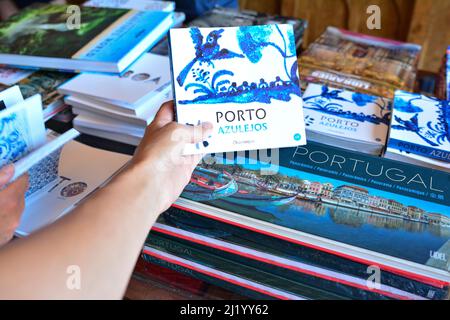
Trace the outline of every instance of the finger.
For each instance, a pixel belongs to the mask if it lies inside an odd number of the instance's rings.
[[[168,124],[169,123],[174,121],[174,105],[173,100],[171,101],[165,102],[160,108],[151,124],[149,126],[150,129],[155,130],[160,128]]]
[[[13,182],[8,187],[2,191],[2,196],[6,196],[22,198],[25,194],[28,188],[29,184],[28,174],[24,174]]]
[[[14,166],[12,165],[8,165],[6,166],[0,170],[0,188],[1,188],[8,183],[13,176],[14,174]]]

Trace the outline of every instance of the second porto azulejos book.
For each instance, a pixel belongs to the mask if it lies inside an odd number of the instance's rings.
[[[0,23],[0,60],[2,64],[22,67],[55,69],[73,71],[88,71],[118,73],[125,69],[163,36],[172,25],[172,12],[154,12],[107,8],[79,7],[79,13],[66,5],[48,5],[38,4],[29,7],[5,21]]]
[[[212,135],[202,143],[187,146],[185,154],[249,150],[284,147],[302,145],[306,143],[304,122],[294,35],[292,25],[279,25],[249,26],[218,28],[198,28],[170,29],[170,39],[171,61],[177,121],[184,124],[196,125],[202,122],[211,122],[214,127]]]

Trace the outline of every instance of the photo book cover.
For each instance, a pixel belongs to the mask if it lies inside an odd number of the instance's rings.
[[[196,125],[202,122],[211,122],[214,127],[212,135],[202,143],[191,145],[185,150],[185,154],[263,149],[304,145],[306,140],[295,43],[292,25],[266,25],[264,26],[247,26],[223,28],[187,28],[170,30],[170,39],[171,61],[176,109],[177,121],[184,124]]]

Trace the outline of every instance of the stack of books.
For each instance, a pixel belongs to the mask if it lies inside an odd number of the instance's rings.
[[[366,94],[352,91],[334,88],[328,86],[310,83],[303,95],[305,120],[307,132],[307,137],[308,141],[324,142],[328,144],[341,147],[345,149],[359,151],[374,155],[381,155],[384,150],[389,129],[391,113],[391,102],[387,99]]]
[[[323,83],[333,86],[362,92],[392,99],[396,89],[411,91],[414,89],[418,61],[422,46],[369,36],[331,27],[328,27],[326,31],[303,53],[299,60],[300,73],[303,87],[310,82]]]
[[[306,146],[276,150],[269,154],[263,152],[240,154],[230,157],[209,156],[198,166],[180,199],[158,219],[148,238],[142,254],[146,260],[235,291],[252,298],[291,299],[445,299],[449,297],[450,272],[450,226],[448,182],[450,175],[446,173],[311,142]]]
[[[58,91],[62,94],[66,95],[65,102],[72,107],[73,113],[78,115],[74,120],[74,127],[82,133],[88,134],[133,145],[137,145],[142,137],[146,127],[152,120],[162,103],[171,99],[170,70],[169,58],[149,53],[145,53],[138,61],[128,68],[126,72],[121,75],[112,75],[97,73],[82,73],[59,87]]]
[[[443,100],[418,94],[401,91],[397,91],[395,95],[393,110],[393,116],[386,153],[385,157],[450,172],[450,105],[448,100]]]

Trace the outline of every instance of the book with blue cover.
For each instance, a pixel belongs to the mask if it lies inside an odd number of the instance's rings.
[[[425,168],[316,143],[310,142],[305,146],[282,149],[270,152],[249,153],[246,157],[238,154],[233,158],[214,157],[205,159],[196,170],[190,182],[177,202],[177,206],[197,214],[233,224],[294,243],[298,243],[351,260],[378,266],[382,269],[437,286],[450,286],[450,214],[448,209],[450,205],[449,174],[441,171]]]
[[[214,127],[211,137],[202,143],[187,146],[185,154],[233,151],[294,146],[305,144],[306,141],[294,35],[292,25],[266,25],[264,26],[248,26],[221,28],[197,28],[171,29],[169,34],[170,38],[170,53],[177,121],[184,124],[196,125],[202,122],[211,122]]]
[[[347,149],[359,151],[375,155],[381,155],[386,143],[390,123],[391,111],[391,105],[390,101],[384,98],[347,90],[311,83],[308,86],[303,95],[304,104],[305,122],[309,141],[315,141],[341,147]]]
[[[393,108],[393,114],[388,143],[387,156],[392,158],[401,159],[447,171],[450,171],[450,110],[449,101],[423,95],[401,91],[396,91]]]
[[[5,65],[35,68],[43,68],[73,71],[86,71],[119,73],[123,71],[162,37],[172,25],[172,12],[140,11],[121,9],[86,7],[79,7],[75,10],[67,5],[53,5],[37,4],[26,8],[7,20],[0,23],[0,61]]]

